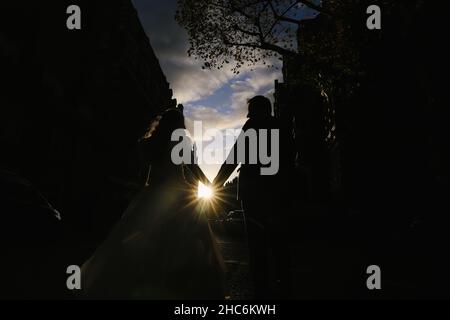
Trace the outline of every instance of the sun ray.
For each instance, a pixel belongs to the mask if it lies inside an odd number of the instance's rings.
[[[211,199],[213,196],[213,190],[211,187],[207,186],[201,182],[199,182],[198,187],[198,192],[197,194],[198,198],[209,199]]]

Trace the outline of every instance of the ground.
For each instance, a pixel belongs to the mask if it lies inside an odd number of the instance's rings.
[[[234,239],[231,237],[223,236],[218,239],[219,247],[224,258],[226,266],[226,279],[227,299],[236,300],[247,299],[251,299],[253,294],[252,291],[252,286],[249,277],[248,250],[246,241],[239,239]]]

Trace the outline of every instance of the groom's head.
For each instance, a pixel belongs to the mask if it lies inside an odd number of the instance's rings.
[[[272,114],[272,108],[271,103],[269,99],[263,96],[256,96],[254,97],[248,101],[248,113],[247,117],[252,119],[257,118],[266,118],[271,116]]]

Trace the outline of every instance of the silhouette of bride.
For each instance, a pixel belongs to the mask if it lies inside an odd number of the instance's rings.
[[[151,164],[150,182],[131,203],[118,223],[103,244],[99,246],[92,256],[82,267],[82,281],[81,298],[88,299],[220,299],[224,298],[223,283],[223,262],[218,251],[202,206],[196,196],[196,188],[186,182],[185,171],[189,169],[184,165],[175,165],[171,160],[171,151],[176,142],[171,142],[171,134],[176,129],[185,128],[183,115],[177,109],[170,109],[162,115],[145,143],[146,157]],[[199,170],[191,170],[190,174],[205,180],[204,174]]]

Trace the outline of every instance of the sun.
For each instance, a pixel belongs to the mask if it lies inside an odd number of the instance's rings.
[[[199,198],[208,199],[212,198],[213,194],[213,190],[212,189],[201,182],[199,182],[198,189],[197,197]]]

